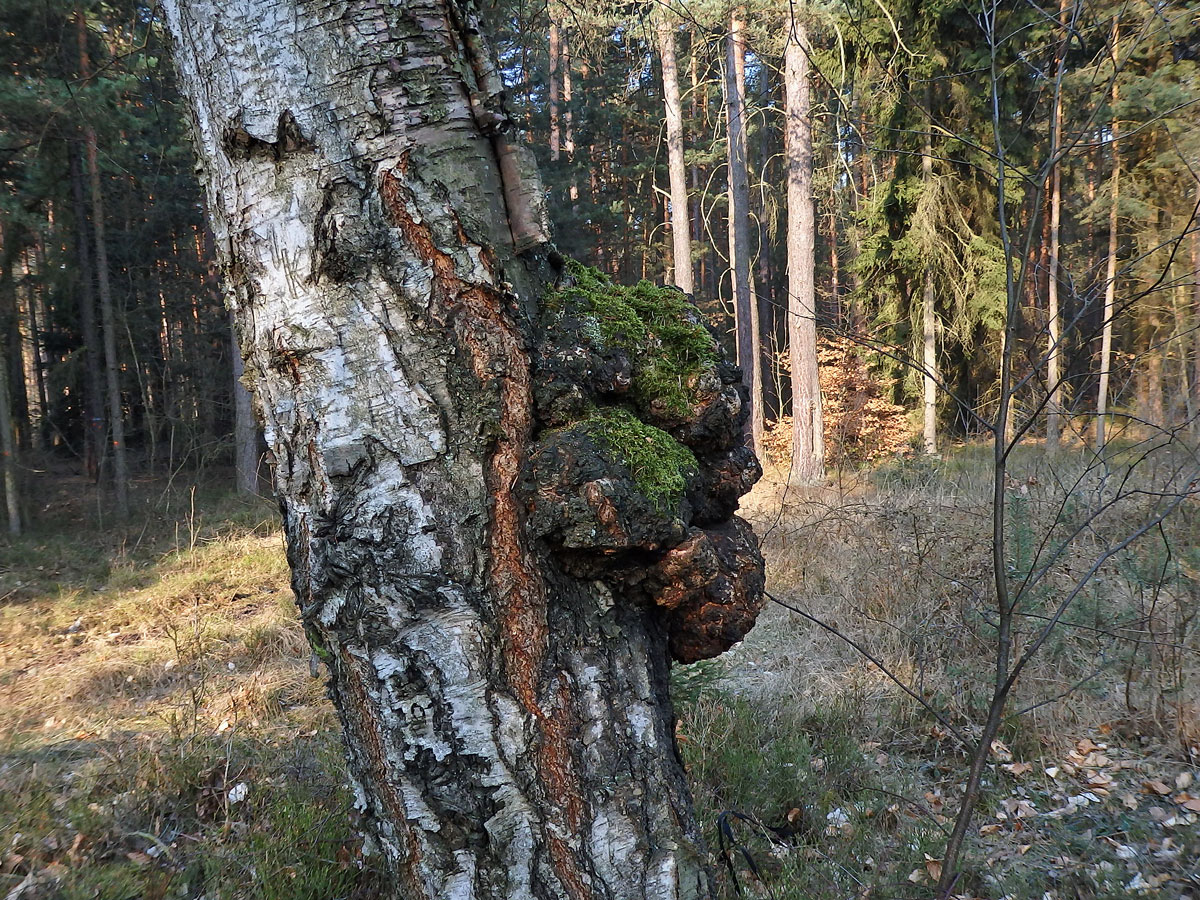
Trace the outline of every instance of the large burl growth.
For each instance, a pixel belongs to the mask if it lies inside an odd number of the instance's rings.
[[[747,411],[739,370],[723,360],[718,345],[683,292],[643,282],[631,288],[619,287],[594,270],[567,261],[557,285],[543,303],[534,363],[536,438],[518,486],[526,507],[528,536],[543,541],[567,573],[605,583],[617,603],[652,602],[661,613],[673,657],[685,663],[722,654],[749,631],[764,602],[763,560],[750,525],[734,515],[739,499],[761,475],[757,460],[741,439]]]

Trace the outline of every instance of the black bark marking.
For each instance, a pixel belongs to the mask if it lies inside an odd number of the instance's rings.
[[[311,150],[315,147],[302,133],[298,123],[291,111],[286,109],[280,113],[277,123],[275,140],[267,140],[253,136],[246,129],[245,125],[234,120],[225,129],[222,139],[223,148],[233,159],[267,158],[277,163],[297,152]]]

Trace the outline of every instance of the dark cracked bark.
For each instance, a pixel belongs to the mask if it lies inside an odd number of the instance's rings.
[[[669,305],[672,316],[655,318],[641,286],[622,331],[570,292],[585,271],[563,265],[547,244],[539,180],[519,144],[509,143],[498,78],[469,3],[414,0],[387,7],[368,0],[316,4],[290,0],[171,0],[166,5],[182,85],[190,98],[213,230],[274,469],[298,604],[309,638],[330,669],[330,691],[344,728],[357,805],[405,900],[483,898],[698,898],[711,894],[705,856],[676,747],[668,688],[670,655],[689,659],[718,652],[746,631],[761,603],[762,565],[751,531],[730,515],[757,473],[757,463],[737,442],[743,413],[737,371],[722,364],[689,304]],[[647,476],[638,447],[620,443],[629,430],[652,439],[674,465]],[[612,547],[584,534],[592,522],[609,522]],[[573,346],[582,358],[554,365]]]

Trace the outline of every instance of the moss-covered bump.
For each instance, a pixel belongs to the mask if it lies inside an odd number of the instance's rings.
[[[631,287],[617,285],[599,271],[568,259],[566,283],[547,298],[546,310],[556,313],[570,312],[584,321],[584,331],[595,345],[620,347],[629,354],[634,366],[632,396],[640,408],[648,409],[653,402],[675,415],[685,416],[691,408],[695,377],[718,360],[715,341],[700,321],[698,312],[683,293],[673,288],[657,286],[644,280]]]
[[[643,422],[629,411],[619,407],[604,407],[593,411],[577,425],[601,445],[613,462],[621,464],[629,470],[639,491],[660,509],[677,504],[683,497],[688,479],[698,471],[695,454],[664,431]]]

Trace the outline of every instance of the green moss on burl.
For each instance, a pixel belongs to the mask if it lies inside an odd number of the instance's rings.
[[[612,460],[628,468],[640,492],[659,509],[674,505],[683,498],[688,478],[697,472],[698,464],[692,451],[677,441],[666,432],[641,421],[629,411],[618,407],[604,407],[592,411],[579,425],[590,436],[601,444]]]
[[[696,312],[684,294],[675,289],[657,286],[644,280],[631,287],[617,285],[599,271],[569,259],[565,265],[573,283],[556,290],[546,301],[550,311],[571,311],[583,318],[585,332],[596,345],[617,347],[627,352],[634,366],[632,393],[639,406],[647,409],[655,400],[675,415],[686,415],[691,409],[693,378],[717,360],[715,342],[708,332],[696,319]]]

